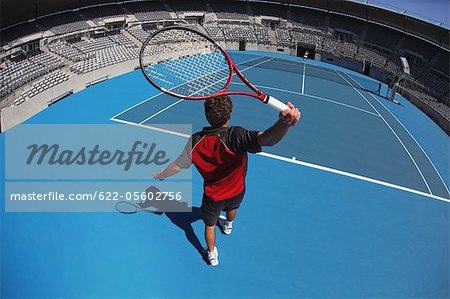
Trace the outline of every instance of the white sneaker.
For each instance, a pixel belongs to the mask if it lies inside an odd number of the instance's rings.
[[[221,215],[219,217],[219,224],[223,231],[226,235],[230,235],[232,231],[232,223],[228,222],[225,216]]]
[[[209,261],[212,266],[217,266],[219,264],[218,257],[218,251],[216,245],[213,252],[209,252],[207,249],[207,256]]]

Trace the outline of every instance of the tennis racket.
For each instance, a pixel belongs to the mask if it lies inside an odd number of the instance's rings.
[[[151,210],[146,208],[142,207],[142,205],[138,203],[138,204],[128,201],[120,201],[116,203],[115,207],[118,212],[125,214],[132,214],[140,212],[148,212],[152,213],[158,211],[158,209]]]
[[[205,34],[194,29],[177,26],[172,26],[156,31],[145,40],[140,51],[140,68],[146,79],[154,86],[161,91],[172,96],[188,100],[202,100],[221,95],[244,95],[253,97],[279,111],[289,109],[289,107],[275,98],[260,91],[246,79],[221,45]],[[254,92],[228,91],[234,73]]]

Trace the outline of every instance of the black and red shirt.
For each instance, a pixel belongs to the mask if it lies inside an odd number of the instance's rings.
[[[203,130],[192,135],[187,145],[175,162],[181,168],[189,168],[192,163],[195,165],[204,180],[204,196],[214,201],[229,199],[241,193],[245,190],[245,178],[247,170],[247,152],[256,153],[262,151],[257,139],[258,131],[250,131],[241,127],[233,126],[229,128],[227,127],[214,128],[206,127]]]

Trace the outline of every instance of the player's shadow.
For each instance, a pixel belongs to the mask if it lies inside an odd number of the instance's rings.
[[[166,217],[175,225],[182,230],[183,230],[186,238],[189,242],[197,251],[205,262],[205,263],[210,264],[206,256],[206,251],[202,246],[193,228],[193,223],[201,219],[200,208],[196,207],[192,207],[192,212],[153,212],[156,214],[161,215],[165,214]]]
[[[186,238],[189,242],[197,251],[205,262],[205,263],[209,264],[205,250],[202,246],[193,228],[193,223],[201,219],[201,215],[200,208],[196,207],[189,207],[187,203],[185,202],[174,200],[155,200],[156,196],[160,190],[156,187],[152,186],[145,190],[148,196],[147,198],[151,198],[152,200],[145,199],[136,205],[138,208],[130,213],[134,213],[138,211],[146,212],[158,215],[165,215],[170,221],[184,232]],[[130,214],[117,208],[116,209],[120,212]]]

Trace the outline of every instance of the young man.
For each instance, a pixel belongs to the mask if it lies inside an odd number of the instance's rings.
[[[272,146],[278,143],[286,134],[291,126],[295,125],[300,118],[300,111],[289,102],[287,104],[290,109],[280,112],[279,118],[275,124],[263,132],[255,131],[250,131],[240,127],[229,127],[229,121],[232,111],[232,103],[229,96],[219,96],[205,101],[205,115],[211,127],[206,127],[201,131],[192,135],[188,144],[178,158],[165,169],[152,175],[156,178],[162,180],[177,173],[184,168],[189,168],[193,163],[204,179],[204,193],[201,208],[202,217],[205,224],[205,236],[210,264],[214,266],[218,265],[218,251],[215,245],[215,228],[218,221],[225,234],[231,234],[232,224],[245,193],[245,178],[247,170],[247,152],[256,153],[261,151],[261,146]],[[226,211],[226,218],[220,215],[221,211]]]

